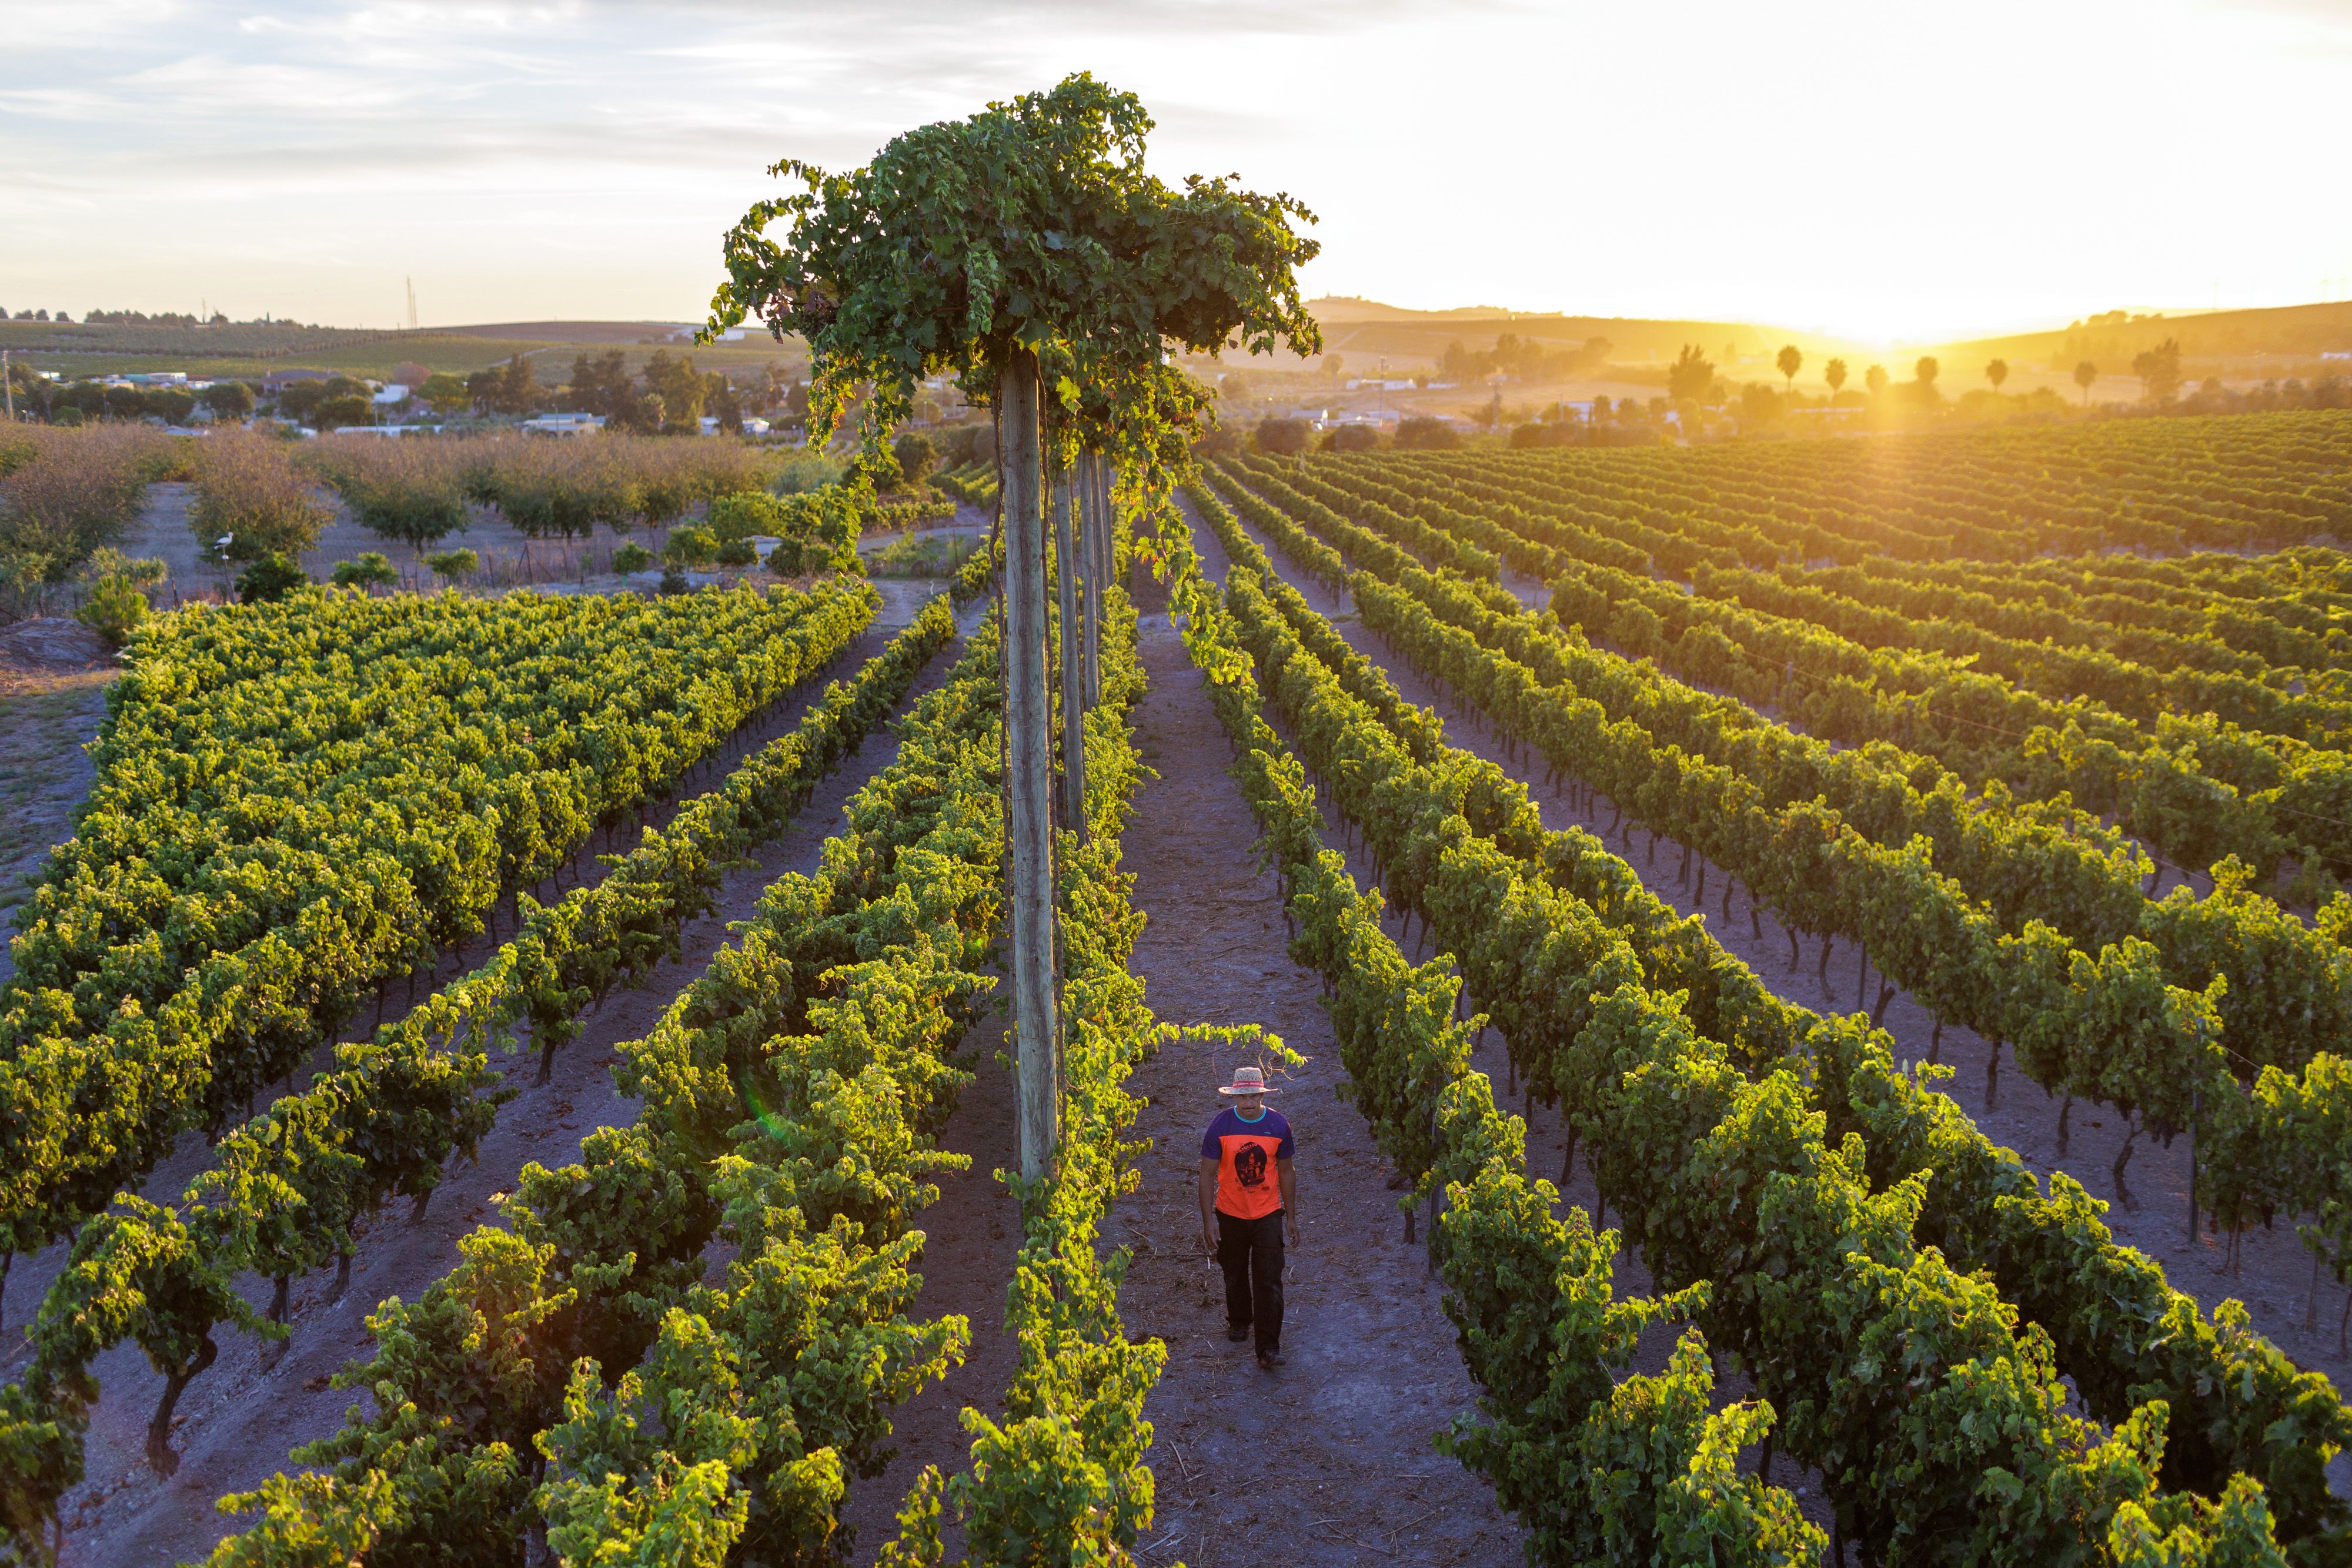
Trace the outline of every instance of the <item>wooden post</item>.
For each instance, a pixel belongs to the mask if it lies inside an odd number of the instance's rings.
[[[1084,645],[1087,640],[1081,629],[1077,591],[1082,561],[1075,541],[1074,515],[1081,487],[1067,471],[1061,476],[1055,495],[1055,542],[1059,590],[1059,674],[1064,730],[1063,744],[1064,822],[1083,844],[1087,838],[1084,737]]]
[[[1051,833],[1052,746],[1045,672],[1046,591],[1037,359],[1024,349],[1009,353],[1002,378],[1002,414],[1006,458],[1002,486],[1005,529],[1006,829],[1011,849],[1012,970],[1017,1072],[1016,1124],[1023,1176],[1034,1179],[1051,1174],[1058,1146],[1059,1018],[1055,995]]]
[[[1085,588],[1084,704],[1089,711],[1101,700],[1100,662],[1101,627],[1108,572],[1108,487],[1103,481],[1106,465],[1101,455],[1090,449],[1081,454],[1079,473],[1081,491],[1081,560]]]

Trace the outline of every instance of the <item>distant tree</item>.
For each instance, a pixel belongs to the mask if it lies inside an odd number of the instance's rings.
[[[242,419],[251,414],[255,406],[255,399],[251,389],[246,382],[232,381],[217,382],[203,392],[202,400],[216,419]]]
[[[1744,418],[1751,424],[1769,423],[1781,414],[1781,394],[1771,393],[1768,383],[1750,382],[1743,386],[1741,397],[1741,410]]]
[[[321,430],[372,423],[375,408],[371,400],[364,395],[343,395],[325,399],[318,403],[313,413],[313,423]]]
[[[899,467],[902,483],[908,487],[921,485],[938,466],[940,456],[937,445],[928,434],[910,431],[898,436],[892,448]]]
[[[1826,362],[1823,372],[1825,382],[1833,396],[1841,391],[1848,377],[1848,367],[1845,361],[1841,358],[1832,358]]]
[[[1321,360],[1320,366],[1322,372],[1330,379],[1338,380],[1344,371],[1344,361],[1342,356],[1335,353],[1327,353]]]
[[[1675,401],[1697,400],[1705,397],[1714,384],[1715,366],[1704,357],[1697,346],[1685,344],[1668,371],[1668,393]]]
[[[1305,421],[1269,415],[1259,422],[1255,434],[1255,444],[1261,452],[1274,455],[1289,455],[1303,452],[1307,446],[1310,432]]]
[[[2004,359],[1995,358],[1989,361],[1985,369],[1985,376],[1997,394],[2009,375],[2009,367]]]
[[[659,398],[660,407],[657,428],[666,434],[698,434],[699,421],[705,408],[708,390],[701,372],[697,371],[689,355],[674,358],[665,350],[656,350],[645,366],[644,378],[648,391]]]
[[[581,354],[575,357],[565,401],[570,411],[613,417],[633,402],[634,391],[622,350],[616,347],[601,355]]]
[[[2082,391],[2084,406],[2088,406],[2090,392],[2099,374],[2096,365],[2091,361],[2086,360],[2079,361],[2073,373],[2073,379]]]
[[[1925,392],[1931,392],[1939,373],[1939,363],[1934,356],[1923,356],[1916,362],[1915,368],[1915,382]]]
[[[1777,367],[1783,375],[1789,391],[1792,392],[1794,377],[1802,365],[1802,355],[1794,345],[1786,345],[1778,352],[1775,362]]]
[[[1865,372],[1865,386],[1872,396],[1875,397],[1883,393],[1889,382],[1889,375],[1882,365],[1873,364]]]
[[[487,413],[496,408],[502,380],[500,371],[492,369],[476,371],[467,375],[465,383],[467,402],[477,413]],[[285,405],[281,396],[281,408]]]
[[[2142,380],[2147,401],[2159,403],[2169,402],[2176,396],[2182,381],[2179,345],[2175,338],[2168,337],[2162,343],[2136,356],[2132,363],[2133,373]]]
[[[1548,447],[1558,444],[1558,426],[1539,423],[1529,423],[1517,425],[1510,433],[1509,444],[1514,449]]]
[[[121,419],[137,419],[146,413],[144,394],[140,388],[129,386],[106,387],[103,392],[105,412],[110,417]]]
[[[453,373],[443,371],[430,374],[418,390],[420,396],[437,413],[446,415],[462,410],[468,401],[466,380]]]
[[[1411,416],[1401,421],[1394,444],[1401,449],[1440,450],[1456,450],[1461,444],[1460,434],[1443,420],[1428,416]]]
[[[1373,451],[1378,446],[1378,432],[1373,426],[1366,424],[1349,424],[1337,427],[1326,435],[1325,449],[1340,452]]]
[[[643,545],[632,540],[624,543],[614,550],[612,559],[613,570],[626,575],[647,570],[656,559],[651,551]]]
[[[723,433],[739,435],[742,434],[742,405],[731,384],[723,372],[712,371],[704,374],[704,409],[717,419],[717,428]]]
[[[143,413],[161,418],[170,424],[185,425],[192,415],[196,403],[195,395],[178,388],[149,389],[143,396]]]
[[[513,414],[529,414],[537,409],[541,394],[541,385],[526,355],[517,354],[499,371],[492,406],[499,412]]]

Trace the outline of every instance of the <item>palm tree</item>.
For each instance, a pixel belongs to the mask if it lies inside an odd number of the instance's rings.
[[[1882,393],[1888,382],[1888,373],[1882,365],[1873,364],[1865,372],[1865,383],[1873,396]]]
[[[1842,358],[1832,358],[1826,362],[1823,372],[1825,381],[1833,397],[1842,388],[1848,377],[1848,366]]]
[[[2073,374],[2073,379],[2083,391],[2084,406],[2088,405],[2090,391],[2099,373],[2095,363],[2086,360],[2078,363]]]
[[[2009,368],[2004,359],[1997,358],[1989,361],[1984,373],[1997,394],[2008,377]]]
[[[1776,357],[1776,366],[1784,376],[1790,392],[1793,392],[1793,378],[1802,364],[1802,355],[1794,345],[1787,345],[1780,350]]]

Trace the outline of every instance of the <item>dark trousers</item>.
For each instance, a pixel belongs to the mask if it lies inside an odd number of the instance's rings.
[[[1279,1349],[1284,1310],[1283,1272],[1284,1263],[1283,1211],[1278,1210],[1255,1219],[1238,1218],[1217,1210],[1218,1259],[1225,1279],[1229,1325],[1236,1329],[1255,1327],[1256,1351],[1264,1354]]]

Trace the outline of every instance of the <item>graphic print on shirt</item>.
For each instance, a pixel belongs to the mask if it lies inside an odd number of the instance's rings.
[[[1280,1209],[1282,1201],[1274,1169],[1275,1162],[1293,1157],[1294,1141],[1286,1118],[1269,1110],[1254,1122],[1245,1122],[1229,1108],[1218,1113],[1202,1142],[1202,1157],[1218,1161],[1217,1210],[1237,1218],[1258,1218]]]

